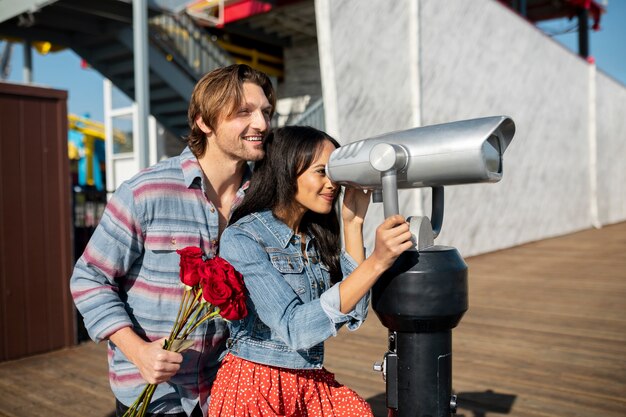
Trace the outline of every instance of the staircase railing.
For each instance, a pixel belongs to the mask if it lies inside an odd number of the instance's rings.
[[[197,80],[206,73],[214,69],[235,63],[235,59],[228,54],[219,44],[217,40],[212,39],[202,28],[197,26],[193,19],[184,14],[163,13],[150,19],[151,37],[164,52],[167,59],[183,67]],[[320,98],[301,113],[288,115],[286,125],[308,125],[324,131],[325,125],[323,100]]]
[[[324,113],[323,98],[319,98],[319,99],[309,106],[307,107],[305,111],[294,117],[291,117],[287,119],[286,125],[303,125],[310,126],[323,131],[325,130],[325,118]]]
[[[168,60],[176,60],[185,64],[184,66],[192,70],[197,80],[204,74],[216,68],[231,65],[234,61],[222,48],[197,26],[191,18],[183,14],[163,14],[150,19],[150,26],[156,42],[169,53]]]

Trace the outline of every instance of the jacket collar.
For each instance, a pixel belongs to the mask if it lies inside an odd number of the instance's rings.
[[[286,248],[289,243],[295,235],[294,231],[282,221],[276,217],[274,215],[270,209],[259,212],[253,213],[254,216],[259,219],[278,241],[282,248]]]

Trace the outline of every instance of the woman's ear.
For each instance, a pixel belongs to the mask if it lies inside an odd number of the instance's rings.
[[[211,135],[212,133],[212,129],[207,126],[204,122],[201,115],[200,115],[196,117],[195,122],[196,124],[200,129],[203,132],[207,135]]]

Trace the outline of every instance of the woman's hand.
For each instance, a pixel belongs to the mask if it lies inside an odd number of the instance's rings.
[[[376,264],[384,270],[388,269],[398,257],[402,253],[413,246],[412,235],[409,230],[409,226],[403,216],[399,215],[394,215],[386,219],[376,230],[375,246],[370,258],[376,261]]]
[[[354,188],[346,188],[343,200],[342,215],[342,219],[345,224],[354,222],[362,224],[366,215],[370,200],[371,191],[365,191]]]
[[[339,287],[340,297],[340,309],[342,313],[346,314],[354,308],[357,303],[371,288],[379,278],[403,252],[413,247],[412,237],[408,224],[402,215],[396,215],[388,217],[376,230],[375,246],[371,255],[362,262],[356,261],[360,264],[347,278],[342,281]]]

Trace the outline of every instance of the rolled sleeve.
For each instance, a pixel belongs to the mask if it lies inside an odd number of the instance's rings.
[[[341,303],[339,290],[341,283],[337,283],[330,288],[325,292],[320,297],[323,310],[333,323],[338,327],[345,324],[349,330],[354,330],[358,329],[366,318],[368,313],[368,308],[371,290],[366,295],[362,297],[352,310],[344,315],[340,310]],[[347,252],[342,251],[340,255],[340,265],[344,279],[352,273],[356,269],[357,265],[353,258]]]

